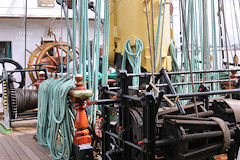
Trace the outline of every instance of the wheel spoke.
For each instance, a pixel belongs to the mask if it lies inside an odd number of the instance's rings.
[[[60,58],[60,56],[58,48],[56,46],[58,58]],[[54,37],[56,43],[57,42],[56,35],[54,33]],[[60,64],[61,62],[61,60],[59,59]]]
[[[15,81],[15,83],[21,84],[21,82]]]
[[[51,60],[56,64],[54,65],[58,65],[58,64],[55,59],[54,59],[50,56],[48,52],[46,52],[46,54],[50,59]]]
[[[13,74],[16,69],[17,70],[18,70],[17,66],[14,70],[14,71],[10,72],[10,74]]]
[[[49,68],[56,69],[58,67],[51,65],[41,65],[44,67]]]
[[[2,62],[2,65],[4,69],[5,67],[5,62]]]

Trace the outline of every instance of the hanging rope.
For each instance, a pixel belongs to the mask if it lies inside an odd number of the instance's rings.
[[[99,59],[100,41],[100,36],[101,30],[100,32],[101,18],[101,0],[96,0],[95,3],[96,4],[95,11],[95,17],[94,32],[93,49],[93,56],[92,54],[93,60],[93,68],[92,75],[93,81],[92,83],[94,95],[92,100],[94,101],[98,100],[98,81],[99,63]],[[93,105],[90,110],[90,124],[94,127],[96,123],[96,111],[98,110],[98,106],[97,105]]]
[[[102,84],[105,84],[105,86],[108,82],[108,68],[109,64],[108,66],[109,44],[109,36],[110,20],[110,2],[112,1],[108,0],[105,0],[104,5],[105,5],[104,8],[104,25],[103,42],[103,56],[102,73],[103,75]]]
[[[73,117],[68,104],[67,99],[67,95],[70,89],[74,87],[75,80],[71,79],[64,79],[62,78],[57,80],[52,79],[46,80],[40,85],[38,95],[38,114],[37,133],[37,137],[38,141],[41,145],[48,146],[51,154],[54,159],[69,159],[71,154],[72,146],[72,138],[74,131]]]
[[[135,43],[136,51],[136,53],[134,53],[131,46],[130,39],[125,43],[125,50],[122,61],[122,69],[126,69],[126,60],[128,59],[129,62],[133,70],[133,73],[138,74],[136,73],[141,73],[141,55],[143,48],[143,44],[141,40],[137,38],[135,38],[136,45]],[[139,86],[139,77],[133,77],[132,84],[134,86]]]

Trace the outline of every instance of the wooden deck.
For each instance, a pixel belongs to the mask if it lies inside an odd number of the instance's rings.
[[[33,139],[33,135],[37,134],[36,133],[36,120],[32,120],[30,121],[18,122],[14,122],[13,125],[13,133],[11,134],[5,135],[1,133],[0,134],[0,160],[52,160],[51,156],[47,147],[41,146],[38,142]]]

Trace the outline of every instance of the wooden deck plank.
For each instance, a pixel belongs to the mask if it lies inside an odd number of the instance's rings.
[[[19,138],[23,144],[30,148],[31,148],[32,151],[42,160],[51,160],[51,157],[49,157],[49,150],[48,153],[42,152],[39,148],[40,145],[32,138],[31,140],[28,138],[34,136],[32,135],[28,135],[26,136],[19,136]]]
[[[14,136],[13,138],[17,144],[21,147],[22,147],[23,151],[30,157],[35,160],[40,160],[36,154],[30,149],[32,148],[30,148],[25,145],[19,140],[18,136]]]
[[[1,137],[0,140],[0,142],[4,148],[9,154],[9,157],[10,155],[11,159],[16,160],[21,160],[18,155],[15,151],[10,145],[7,141],[6,138],[7,137]]]
[[[23,150],[18,144],[19,143],[16,143],[14,139],[10,136],[6,136],[6,139],[12,148],[13,148],[20,158],[20,159],[25,160],[31,160],[31,159]]]
[[[23,137],[27,139],[24,139],[30,143],[34,144],[38,149],[48,157],[51,159],[52,159],[50,152],[48,148],[48,147],[43,146],[38,143],[34,138],[33,140],[33,135],[30,135]]]
[[[50,151],[49,151],[48,147],[43,146],[38,143],[33,137],[35,135],[29,135],[24,137],[29,141],[32,141],[35,145],[36,143],[36,145],[41,151],[47,155],[50,155]]]
[[[5,160],[11,159],[7,152],[3,147],[1,143],[0,144],[0,159]]]
[[[44,147],[38,144],[39,145],[36,145],[39,149],[40,150],[44,153],[46,154],[47,157],[48,155],[49,159],[52,159],[52,157],[48,148],[46,147]]]

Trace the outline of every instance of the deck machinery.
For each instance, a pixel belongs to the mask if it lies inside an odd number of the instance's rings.
[[[32,111],[34,110],[33,109],[37,108],[38,97],[37,90],[30,89],[26,89],[24,88],[25,84],[25,73],[30,72],[41,71],[45,71],[45,69],[23,69],[21,65],[17,62],[9,58],[0,58],[0,64],[2,68],[2,69],[0,77],[0,83],[2,91],[0,91],[0,96],[2,100],[3,112],[3,113],[2,117],[0,121],[1,127],[0,127],[2,132],[5,133],[11,133],[12,131],[12,122],[26,120],[36,119],[37,111]],[[32,110],[31,112],[24,112],[28,110]]]
[[[128,83],[131,78],[135,76],[143,78],[147,78],[152,75],[150,73],[132,74],[122,70],[118,73],[118,84],[114,87],[107,85],[102,87],[100,91],[102,100],[98,101],[101,102],[103,120],[102,125],[102,159],[142,159],[189,160],[201,160],[214,159],[214,155],[227,153],[229,160],[234,160],[237,155],[239,147],[239,110],[239,100],[227,99],[225,95],[239,93],[239,89],[224,90],[218,91],[206,91],[184,94],[177,94],[170,80],[169,76],[172,72],[167,72],[163,68],[160,73],[155,73],[156,79],[161,80],[161,84],[168,84],[168,87],[159,87],[160,93],[156,96],[151,92],[152,86],[139,90],[131,87]],[[189,104],[182,105],[175,100],[175,107],[172,107],[166,100],[166,96],[173,101],[177,97],[190,100]],[[210,99],[210,95],[217,95],[219,94],[224,97],[214,99]],[[114,115],[118,117],[115,123],[109,118]],[[197,96],[198,101],[195,105],[192,100],[193,96]],[[220,70],[215,72],[221,72]]]
[[[161,69],[159,73],[149,73],[145,71],[151,71],[150,64],[151,58],[150,53],[152,47],[148,46],[147,35],[146,30],[147,23],[145,19],[136,19],[136,14],[144,16],[147,11],[143,4],[139,5],[133,4],[140,4],[139,0],[127,0],[122,3],[118,1],[113,1],[111,6],[115,11],[111,13],[110,46],[110,65],[114,66],[118,69],[122,58],[121,54],[124,52],[124,43],[129,37],[134,48],[134,37],[142,39],[144,46],[142,60],[142,69],[145,73],[134,74],[124,70],[118,70],[117,74],[117,84],[105,85],[100,86],[99,95],[99,99],[96,103],[101,107],[102,125],[101,129],[102,133],[100,154],[103,160],[152,160],[156,159],[169,160],[213,160],[215,155],[228,153],[228,160],[234,160],[237,156],[239,148],[240,133],[239,129],[240,115],[240,100],[229,99],[229,95],[240,94],[240,89],[234,89],[214,91],[208,91],[208,87],[203,83],[195,93],[178,94],[175,88],[176,84],[171,83],[171,76],[175,74],[190,74],[190,72],[169,72],[166,70],[171,70],[171,57],[169,53],[170,35],[169,20],[165,24],[165,31],[163,53],[161,61],[156,62],[156,66],[163,64],[155,70]],[[14,103],[14,98],[8,96],[9,94],[13,95],[14,88],[12,84],[14,80],[11,76],[11,71],[4,70],[2,78],[4,103],[6,114],[10,116],[10,121],[5,117],[4,121],[11,122],[11,117],[17,114],[15,105],[10,106],[8,102]],[[131,86],[131,81],[133,77],[139,77],[141,82],[139,86]],[[210,72],[239,71],[238,70],[221,70],[201,71],[204,72]],[[155,84],[149,83],[151,76],[155,77]],[[186,105],[181,105],[180,100],[189,100]],[[126,5],[133,6],[132,10],[125,10]],[[207,83],[218,83],[222,80],[212,80]],[[159,5],[159,0],[154,0],[154,6]],[[211,98],[212,95],[220,95],[223,97],[215,98]],[[83,155],[84,159],[91,159],[92,155],[87,157]],[[93,139],[100,139],[94,134],[92,134]],[[159,11],[155,8],[154,16]],[[18,69],[19,73],[27,70]],[[165,6],[171,3],[167,0]],[[170,19],[168,13],[166,19]],[[123,10],[127,12],[119,13]],[[12,106],[12,111],[8,113]],[[99,149],[99,145],[94,150]]]
[[[189,74],[216,72],[230,72],[235,70],[216,70],[173,72],[167,72],[172,70],[172,60],[169,47],[173,34],[170,27],[171,5],[169,0],[164,1],[154,0],[127,0],[123,1],[119,1],[111,1],[109,59],[109,64],[118,70],[117,77],[117,83],[113,85],[103,85],[100,90],[98,103],[101,107],[102,111],[102,158],[105,160],[141,160],[151,160],[155,159],[174,160],[214,160],[214,155],[227,153],[229,160],[234,160],[237,155],[239,147],[239,132],[238,121],[240,104],[238,100],[229,99],[229,97],[238,95],[240,89],[234,89],[214,91],[208,91],[208,84],[219,83],[223,80],[213,79],[207,82],[194,82],[202,85],[198,88],[196,88],[197,92],[181,94],[177,93],[176,86],[182,85],[186,86],[192,82],[172,83],[171,80],[174,74],[183,75]],[[136,37],[140,38],[143,42],[144,47],[141,60],[142,73],[136,74],[132,74],[132,68],[127,65],[126,70],[121,70],[122,55],[125,51],[124,43],[130,38],[132,48],[136,47],[134,39]],[[162,9],[161,18],[165,17],[165,23],[160,27],[165,31],[157,35],[156,31],[159,6],[163,5],[166,10],[165,15]],[[156,54],[154,58],[152,53],[159,53],[160,47],[154,52],[154,39],[154,35],[163,37],[162,46],[162,57],[160,61],[160,55]],[[133,77],[140,77],[140,85],[133,87],[131,82]],[[152,58],[156,60],[154,71],[151,67]],[[180,100],[188,100],[187,105],[181,105]],[[149,82],[155,77],[155,83],[152,87]],[[214,95],[220,95],[219,98],[210,98]],[[147,13],[150,21],[155,23],[148,22],[146,17]],[[149,73],[149,72],[159,71],[159,73]],[[131,10],[130,8],[125,6],[131,6]]]

